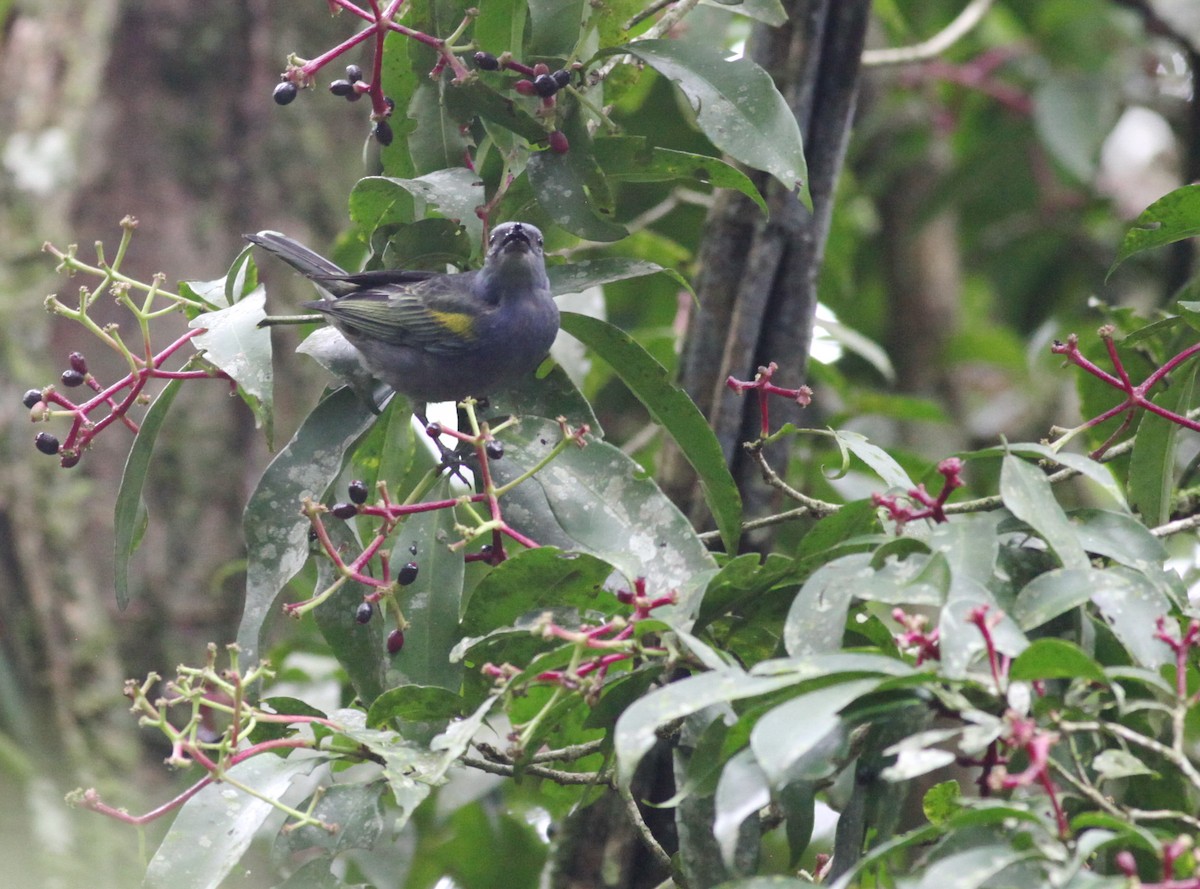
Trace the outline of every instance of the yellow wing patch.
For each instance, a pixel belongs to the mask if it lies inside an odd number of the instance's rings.
[[[473,316],[465,313],[430,310],[429,314],[438,324],[456,335],[468,339],[475,339]]]

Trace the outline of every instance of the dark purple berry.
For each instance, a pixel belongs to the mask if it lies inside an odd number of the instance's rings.
[[[77,465],[80,461],[80,453],[64,453],[60,458],[60,466],[63,468],[68,469]]]
[[[550,74],[560,89],[567,87],[570,82],[570,73],[564,69],[558,69]]]
[[[361,480],[353,480],[348,487],[348,494],[351,501],[355,504],[361,505],[366,502],[368,495],[368,489],[366,483]]]
[[[432,422],[427,425],[425,430],[427,435],[431,437],[439,437],[442,433],[442,427],[440,423]]]
[[[416,556],[418,551],[416,542],[412,542],[414,543],[410,544],[409,551],[411,555]]]
[[[495,55],[487,52],[480,51],[475,53],[474,57],[477,67],[483,70],[494,71],[499,69],[499,62]]]
[[[373,134],[378,142],[385,147],[391,144],[393,140],[393,131],[389,123],[384,120],[379,120],[374,127]]]
[[[368,624],[372,617],[374,612],[373,605],[365,600],[358,605],[355,615],[356,622],[360,624]]]
[[[406,586],[412,584],[417,577],[419,568],[416,562],[407,562],[397,574],[397,583],[402,586]]]
[[[565,134],[560,130],[555,130],[549,136],[549,146],[552,151],[559,154],[566,154],[569,150],[569,141]]]
[[[540,74],[533,81],[533,86],[536,93],[544,98],[552,96],[559,90],[559,85],[553,77],[548,74]]]
[[[79,387],[84,381],[84,374],[74,369],[68,369],[63,372],[60,378],[63,385],[67,387]]]
[[[352,64],[346,67],[346,77],[349,82],[353,84],[359,81],[363,78],[363,72],[360,66]]]
[[[283,106],[289,104],[295,99],[298,94],[298,87],[293,83],[288,80],[277,85],[273,92],[274,101],[279,105]]]
[[[389,115],[393,113],[395,109],[395,102],[390,96],[385,96],[384,99],[385,104],[387,107],[387,112]]]
[[[40,452],[47,455],[53,455],[57,454],[60,448],[60,444],[56,436],[50,433],[44,432],[40,432],[35,437],[35,445]]]
[[[25,407],[31,409],[42,400],[42,394],[41,390],[35,389],[30,389],[25,392],[22,401]]]
[[[504,448],[502,442],[494,440],[488,440],[485,446],[485,452],[490,460],[500,460],[504,454]]]
[[[319,540],[319,536],[317,530],[313,527],[310,526],[308,530],[307,537],[308,541],[311,543],[317,542]]]
[[[81,352],[71,352],[68,357],[70,368],[82,374],[87,374],[88,368],[86,357]]]
[[[353,518],[358,512],[357,506],[352,503],[338,503],[331,508],[330,512],[336,517],[340,519],[347,520]]]
[[[616,596],[619,602],[626,605],[633,604],[636,595],[631,591],[626,589],[617,590]]]
[[[348,96],[355,91],[352,83],[348,80],[339,79],[332,81],[329,85],[329,91],[334,95],[344,97]]]
[[[404,643],[404,632],[398,628],[391,631],[387,637],[386,644],[387,650],[389,654],[394,655],[398,653],[403,647]]]
[[[527,79],[521,79],[514,82],[513,87],[516,92],[521,95],[528,96],[536,95],[536,91],[533,82]]]
[[[363,97],[364,93],[358,90],[359,89],[355,89],[346,95],[346,99],[350,102],[357,102]]]

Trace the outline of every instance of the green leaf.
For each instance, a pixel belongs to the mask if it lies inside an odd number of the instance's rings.
[[[844,430],[834,430],[834,439],[838,446],[844,453],[848,451],[859,458],[891,488],[898,488],[906,491],[916,487],[911,479],[899,464],[885,451],[876,445],[870,443],[866,437],[860,433]]]
[[[384,833],[385,821],[379,798],[386,787],[381,780],[368,783],[331,784],[322,788],[309,802],[312,806],[310,814],[328,824],[336,825],[337,829],[332,832],[313,825],[304,825],[291,830],[281,831],[276,837],[275,854],[284,858],[318,849],[330,856],[335,856],[352,849],[370,849]],[[309,812],[307,804],[299,808]]]
[[[251,664],[258,658],[259,638],[266,618],[280,591],[307,561],[309,522],[299,511],[303,496],[319,499],[340,472],[347,449],[368,429],[376,416],[349,388],[340,388],[319,403],[265,471],[243,514],[243,526],[247,549],[247,583],[245,604],[237,636],[244,663]]]
[[[1107,272],[1110,276],[1117,266],[1136,253],[1191,237],[1200,236],[1200,184],[1188,184],[1170,192],[1152,204],[1136,219],[1120,245],[1116,258]]]
[[[1081,183],[1090,183],[1094,179],[1101,145],[1116,123],[1120,109],[1116,92],[1108,80],[1091,72],[1072,75],[1056,74],[1044,80],[1034,97],[1034,123],[1041,140],[1055,158]]]
[[[628,786],[639,762],[654,744],[659,727],[715,704],[724,703],[768,693],[793,685],[798,681],[795,673],[784,673],[772,676],[750,676],[736,666],[722,671],[712,671],[686,678],[639,698],[619,717],[614,734],[614,745],[619,783]]]
[[[1075,644],[1063,639],[1047,638],[1034,641],[1012,663],[1009,675],[1013,680],[1028,680],[1070,678],[1081,678],[1107,684],[1107,679],[1101,666]]]
[[[587,5],[585,0],[528,0],[529,16],[532,24],[531,35],[525,49],[527,55],[566,58],[571,52],[580,38],[580,33]]]
[[[1182,427],[1168,419],[1146,410],[1138,422],[1138,429],[1130,461],[1129,478],[1130,500],[1147,525],[1153,526],[1165,523],[1169,517],[1176,476],[1175,469],[1178,439]],[[1155,405],[1179,414],[1185,413],[1192,406],[1197,369],[1200,365],[1193,361],[1190,366],[1173,374],[1171,378],[1172,384],[1153,398]]]
[[[645,576],[650,593],[657,596],[675,589],[682,594],[679,604],[656,611],[656,618],[686,622],[694,615],[701,590],[688,591],[689,581],[714,567],[714,560],[688,521],[637,464],[611,444],[588,437],[585,448],[571,444],[535,475],[507,494],[500,500],[506,519],[542,545],[589,553],[615,566],[628,579]],[[533,469],[562,438],[558,423],[536,416],[523,416],[518,426],[504,431],[498,436],[505,444],[505,459],[492,463],[492,473],[502,485]]]
[[[926,792],[922,800],[922,810],[928,820],[935,825],[943,825],[948,819],[962,808],[961,799],[961,791],[957,781],[953,780],[948,780],[935,785]]]
[[[462,634],[481,635],[500,627],[515,624],[522,615],[557,608],[576,608],[582,613],[601,608],[610,612],[617,599],[603,589],[603,584],[613,571],[612,565],[585,553],[563,552],[553,547],[543,546],[537,549],[520,551],[488,573],[475,588],[467,602],[462,622]]]
[[[1000,486],[1000,493],[1006,507],[1018,518],[1030,525],[1043,538],[1066,568],[1086,568],[1090,562],[1065,514],[1055,498],[1051,487],[1044,474],[1034,467],[1010,454],[1003,459]]]
[[[474,211],[484,197],[479,175],[463,167],[454,166],[446,169],[439,169],[414,178],[373,176],[360,179],[351,191],[349,203],[351,217],[362,230],[369,233],[385,225],[414,222],[433,215],[448,219],[464,227],[476,249],[480,249],[482,237],[482,222]]]
[[[464,699],[454,691],[438,686],[404,685],[385,691],[372,702],[367,717],[367,725],[373,727],[386,727],[394,720],[413,722],[430,722],[447,720],[461,716],[464,709]]]
[[[1099,463],[1084,455],[1057,451],[1044,444],[1037,443],[1021,442],[974,452],[976,456],[1002,456],[1009,453],[1027,456],[1031,458],[1048,460],[1079,473],[1094,482],[1121,507],[1126,507],[1124,492],[1107,465]]]
[[[1037,849],[1018,850],[1008,845],[996,845],[971,848],[964,851],[948,855],[935,861],[925,869],[915,887],[919,889],[944,889],[950,885],[958,889],[977,889],[986,885],[995,877],[1013,865],[1041,854]]]
[[[139,544],[146,526],[147,516],[142,494],[154,445],[170,407],[182,384],[182,380],[175,379],[168,383],[145,414],[125,465],[115,502],[114,519],[115,553],[115,590],[118,607],[123,610],[130,600],[129,581],[129,564],[132,554]]]
[[[460,120],[466,122],[477,116],[534,143],[546,140],[548,134],[545,126],[526,111],[518,102],[479,79],[470,79],[462,82],[451,81],[444,95],[447,109]]]
[[[756,203],[764,215],[768,214],[768,206],[751,179],[739,170],[719,159],[709,156],[655,147],[643,136],[617,136],[595,139],[592,147],[595,158],[608,179],[615,182],[656,182],[678,180],[695,180],[719,188],[737,189]]]
[[[601,51],[598,56],[627,53],[640,59],[679,86],[690,102],[700,128],[716,147],[748,166],[765,171],[776,178],[790,191],[800,189],[800,199],[811,209],[801,134],[795,116],[767,73],[748,58],[730,59],[719,45],[702,41],[644,40]]]
[[[666,369],[627,334],[608,322],[571,312],[563,312],[562,328],[604,359],[661,426],[666,430],[697,474],[707,504],[715,519],[727,552],[735,554],[741,533],[741,499],[736,485],[727,467],[722,450],[707,420],[686,393],[672,382]]]
[[[1153,776],[1158,773],[1147,767],[1144,762],[1126,750],[1114,749],[1108,749],[1102,751],[1092,758],[1090,765],[1098,774],[1102,780],[1112,780],[1142,775],[1147,776]]]
[[[356,619],[357,608],[362,604],[364,595],[372,591],[369,586],[347,580],[332,595],[312,612],[314,621],[334,657],[345,671],[356,694],[365,705],[369,705],[385,689],[385,620],[378,615],[366,624],[360,624]],[[361,550],[361,545],[350,524],[327,515],[324,524],[331,541],[337,550],[352,553]],[[317,562],[316,592],[324,591],[339,579],[339,574],[331,559],[322,556]]]
[[[594,286],[661,273],[666,274],[690,292],[692,288],[685,278],[676,271],[648,261],[619,257],[607,257],[598,259],[548,267],[547,271],[552,293],[556,296],[571,293],[578,293]]]
[[[448,548],[457,538],[455,509],[448,508],[419,512],[407,518],[397,531],[392,543],[391,562],[393,575],[410,560],[418,564],[418,574],[413,583],[401,588],[396,597],[409,625],[405,632],[404,648],[391,659],[390,684],[411,683],[430,686],[438,686],[457,691],[461,683],[462,665],[450,661],[450,653],[461,636],[458,627],[465,566],[462,553]],[[425,499],[430,502],[449,498],[451,494],[449,479],[443,478],[430,490]]]
[[[408,139],[409,149],[416,171],[423,174],[460,165],[468,147],[468,141],[461,131],[459,123],[444,112],[443,97],[446,81],[440,77],[437,81],[425,80],[419,83],[412,95],[407,112],[408,118],[416,123]]]
[[[869,556],[862,554],[854,554],[833,561],[815,571],[803,585],[792,602],[785,620],[783,636],[786,650],[794,657],[836,651],[840,647],[849,606],[856,593],[856,579],[870,575]]]
[[[628,229],[603,216],[576,161],[568,159],[569,154],[561,154],[551,151],[540,151],[529,158],[526,172],[538,204],[554,223],[571,233],[585,239],[604,242],[615,241],[628,235]]]
[[[771,799],[771,789],[765,774],[756,761],[753,752],[747,748],[731,757],[721,772],[714,796],[714,817],[712,825],[712,833],[718,844],[722,858],[727,868],[733,869],[742,826],[745,820],[769,804]]]
[[[751,732],[751,749],[771,785],[778,788],[787,782],[791,768],[823,740],[843,726],[840,712],[860,697],[876,689],[882,680],[876,677],[841,682],[791,699],[769,711],[758,720]]]
[[[265,316],[265,289],[259,286],[228,308],[199,315],[189,323],[189,328],[205,330],[192,340],[196,348],[203,350],[205,359],[223,371],[238,384],[238,393],[254,413],[257,424],[265,430],[268,446],[272,446],[273,428],[273,379],[271,336],[269,328],[261,328],[257,325]]]
[[[259,796],[252,796],[226,782],[214,782],[201,789],[183,805],[147,868],[142,886],[146,889],[216,889],[231,872],[249,847],[260,827],[275,810],[269,801],[282,797],[296,777],[310,773],[322,760],[318,758],[253,756],[231,767],[228,773],[230,779],[253,789]]]

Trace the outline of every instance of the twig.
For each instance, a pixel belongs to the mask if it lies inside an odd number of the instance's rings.
[[[670,873],[672,867],[670,857],[654,837],[645,821],[631,792],[628,787],[621,786],[617,788],[631,822],[643,843],[656,861]]]
[[[937,57],[972,30],[982,20],[993,4],[994,0],[971,0],[955,19],[942,30],[925,41],[905,47],[866,50],[862,53],[861,62],[864,67],[878,67],[926,61]]]

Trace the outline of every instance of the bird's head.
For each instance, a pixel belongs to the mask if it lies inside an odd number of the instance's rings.
[[[491,262],[513,254],[527,254],[539,259],[543,257],[543,236],[539,229],[527,223],[517,222],[508,222],[498,226],[490,233],[487,260]]]

